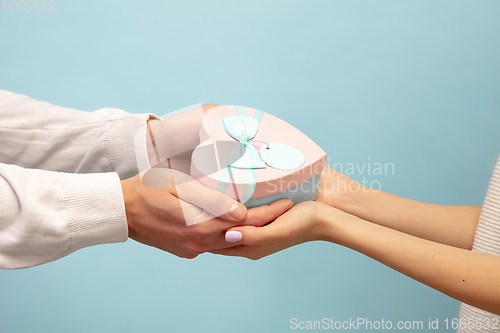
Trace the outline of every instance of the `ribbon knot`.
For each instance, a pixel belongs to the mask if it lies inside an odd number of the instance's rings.
[[[259,120],[253,117],[249,117],[244,115],[236,115],[238,116],[224,117],[222,118],[224,129],[232,138],[241,143],[242,144],[234,147],[229,154],[227,166],[231,167],[245,169],[252,169],[265,168],[266,165],[258,153],[256,148],[249,142],[254,138],[257,133]]]
[[[257,133],[260,119],[262,118],[263,112],[259,110],[255,110],[253,117],[247,117],[243,106],[236,106],[236,116],[223,117],[222,120],[225,131],[234,139],[240,143],[231,150],[228,156],[227,166],[223,171],[218,183],[217,190],[225,194],[232,177],[232,168],[244,169],[247,181],[243,192],[239,200],[242,204],[252,198],[256,187],[256,182],[255,169],[266,168],[266,165],[260,156],[256,148],[251,145],[250,141],[254,138]]]

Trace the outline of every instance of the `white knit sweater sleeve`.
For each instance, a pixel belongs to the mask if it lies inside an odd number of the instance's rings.
[[[90,112],[85,112],[56,106],[20,95],[0,90],[0,268],[16,269],[37,265],[55,260],[81,248],[93,245],[125,241],[129,237],[120,180],[138,174],[138,165],[147,166],[145,122],[153,115],[131,115],[121,110],[108,108]]]

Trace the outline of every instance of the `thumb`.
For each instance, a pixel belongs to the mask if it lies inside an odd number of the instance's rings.
[[[174,172],[173,171],[175,187],[174,194],[180,199],[198,207],[219,218],[231,221],[243,221],[247,216],[247,210],[245,206],[228,196],[218,191],[206,187],[191,177],[182,173]]]
[[[193,202],[193,204],[197,205],[213,215],[225,220],[234,221],[243,221],[247,216],[247,208],[243,205],[237,201],[226,195],[218,191],[207,188],[202,185],[200,185],[203,189],[199,196],[199,202]]]

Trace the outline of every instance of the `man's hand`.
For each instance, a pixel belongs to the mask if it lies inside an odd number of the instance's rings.
[[[177,171],[169,169],[153,168],[132,178],[122,181],[122,187],[129,230],[129,237],[144,244],[153,246],[184,258],[193,258],[204,252],[235,246],[225,240],[225,232],[230,228],[243,225],[262,226],[272,221],[293,206],[290,200],[280,200],[269,206],[264,206],[252,209],[247,212],[246,208],[229,197],[219,192],[205,187],[187,175]]]
[[[122,182],[129,232],[129,237],[145,244],[159,248],[184,258],[193,258],[204,252],[234,246],[233,244],[226,242],[224,234],[230,228],[243,225],[260,226],[267,224],[293,206],[290,200],[281,200],[269,206],[264,206],[252,209],[247,212],[246,208],[233,199],[219,192],[205,187],[189,176],[190,165],[192,152],[199,143],[199,132],[205,111],[217,105],[209,104],[170,117],[162,121],[158,120],[148,120],[147,146],[150,163],[154,167],[137,176]]]

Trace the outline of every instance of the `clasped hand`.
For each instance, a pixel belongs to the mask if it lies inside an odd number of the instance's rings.
[[[166,251],[183,258],[194,258],[204,252],[215,251],[236,245],[226,240],[225,235],[228,229],[238,226],[247,226],[260,227],[272,221],[293,206],[290,200],[281,200],[269,205],[248,210],[235,200],[217,191],[205,187],[189,176],[190,159],[193,150],[199,143],[198,134],[204,112],[215,105],[206,105],[168,118],[164,121],[150,120],[148,125],[147,147],[150,164],[154,167],[122,182],[122,187],[130,238],[140,242]]]

